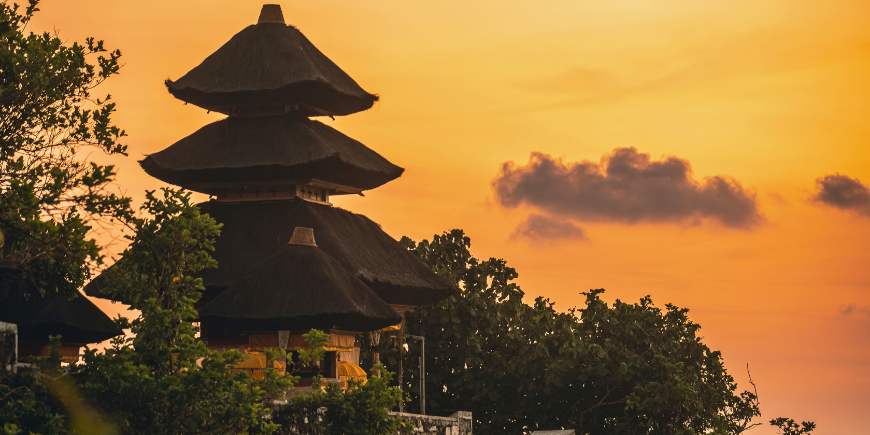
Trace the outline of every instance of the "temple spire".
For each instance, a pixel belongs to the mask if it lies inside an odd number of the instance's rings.
[[[285,24],[283,14],[280,5],[274,4],[266,4],[262,7],[258,22],[258,24],[267,23],[274,23]]]

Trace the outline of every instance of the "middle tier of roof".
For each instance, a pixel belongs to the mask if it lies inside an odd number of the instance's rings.
[[[399,177],[405,171],[361,143],[322,123],[294,114],[253,117],[231,117],[209,124],[165,149],[148,156],[139,163],[148,174],[163,181],[207,194],[214,188],[302,182],[314,179],[364,190],[373,189]]]

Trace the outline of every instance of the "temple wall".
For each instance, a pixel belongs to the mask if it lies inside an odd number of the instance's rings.
[[[352,351],[348,352],[339,352],[340,360],[354,364],[359,366],[360,352],[360,347],[354,347]]]
[[[393,417],[398,416],[403,420],[414,425],[413,434],[440,435],[472,435],[472,412],[459,411],[448,417],[423,415],[393,412],[388,413]],[[308,424],[309,419],[318,418],[326,412],[326,408],[321,408],[305,416],[297,416],[292,420],[281,420],[282,426],[277,433],[281,434],[308,435],[322,435],[314,426]]]
[[[459,411],[448,417],[433,416],[403,413],[391,412],[390,415],[395,416],[399,416],[405,421],[411,423],[415,426],[413,434],[453,435],[472,435],[472,412]]]

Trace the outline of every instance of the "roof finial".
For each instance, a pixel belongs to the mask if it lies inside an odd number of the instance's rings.
[[[276,23],[285,24],[284,18],[281,9],[280,5],[276,4],[265,4],[262,8],[258,21],[258,24],[263,23]]]
[[[296,245],[309,246],[317,246],[314,237],[314,232],[312,228],[296,227],[292,236],[288,244]]]

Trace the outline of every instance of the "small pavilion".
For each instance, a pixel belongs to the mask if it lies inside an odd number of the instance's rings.
[[[55,295],[42,295],[33,290],[27,298],[21,295],[4,298],[0,306],[0,321],[17,325],[17,362],[27,363],[34,357],[50,356],[50,336],[61,336],[61,344],[58,349],[63,361],[69,363],[77,361],[82,347],[91,344],[99,343],[121,334],[114,322],[94,304],[82,295],[77,295],[70,300]]]

